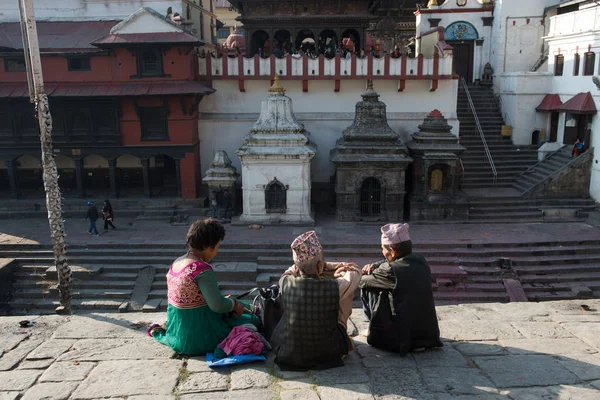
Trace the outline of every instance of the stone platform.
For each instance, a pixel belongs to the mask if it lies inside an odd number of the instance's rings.
[[[565,399],[590,400],[600,398],[600,300],[586,300],[590,311],[583,311],[580,301],[443,306],[437,308],[444,345],[441,349],[409,354],[403,357],[370,347],[362,336],[354,336],[356,350],[345,361],[344,367],[322,371],[281,372],[272,360],[230,368],[209,370],[203,357],[179,358],[169,349],[145,335],[146,326],[153,322],[165,322],[165,313],[100,314],[96,313],[56,316],[0,317],[0,399],[93,399],[110,398],[131,400],[186,399],[300,400],[409,399],[469,399],[473,400],[510,399]],[[348,333],[355,335],[367,326],[361,310],[354,309]],[[32,327],[20,328],[18,322],[26,318],[32,322]]]

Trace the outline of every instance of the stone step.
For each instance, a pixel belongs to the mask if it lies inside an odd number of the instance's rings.
[[[569,291],[575,286],[583,284],[585,286],[595,291],[600,290],[600,280],[591,280],[587,281],[577,280],[566,280],[562,281],[554,281],[550,283],[525,283],[522,285],[527,293],[532,293],[550,291]]]
[[[479,292],[475,291],[471,292],[462,292],[440,291],[436,291],[434,294],[434,299],[438,305],[438,301],[463,302],[466,300],[474,301],[497,302],[508,302],[509,298],[507,294],[498,292],[497,293],[489,292]]]
[[[576,272],[554,273],[544,274],[540,273],[536,274],[519,274],[519,280],[523,283],[540,283],[563,282],[595,281],[600,281],[600,270],[592,272]]]
[[[527,275],[541,275],[554,274],[575,273],[579,273],[600,272],[600,265],[594,263],[584,264],[552,265],[546,265],[524,266],[516,265],[512,268],[520,274]]]

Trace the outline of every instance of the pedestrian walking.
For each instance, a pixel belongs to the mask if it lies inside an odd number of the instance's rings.
[[[104,231],[108,231],[108,227],[109,225],[114,229],[112,230],[116,230],[116,228],[112,221],[114,220],[114,215],[113,208],[109,200],[107,198],[104,202],[103,206],[102,211],[104,222]]]
[[[89,219],[90,225],[90,227],[88,231],[88,234],[94,234],[95,236],[99,236],[99,234],[96,225],[96,221],[98,220],[99,216],[98,210],[96,206],[94,205],[92,201],[88,201],[87,204],[88,205],[88,209],[86,214],[85,221]]]

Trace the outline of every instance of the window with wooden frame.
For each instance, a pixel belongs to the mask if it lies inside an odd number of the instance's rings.
[[[90,57],[69,57],[67,59],[68,69],[70,72],[87,71],[91,71],[91,66]]]
[[[577,76],[579,75],[580,63],[580,55],[581,54],[577,53],[574,55],[573,68],[573,76]]]
[[[163,76],[163,59],[162,54],[160,49],[143,49],[137,52],[137,76],[142,77],[159,76]]]
[[[584,60],[583,75],[586,76],[591,76],[594,74],[596,53],[592,52],[587,52],[585,53],[584,54]]]
[[[561,76],[563,75],[564,65],[564,55],[555,55],[554,71],[554,75],[557,76]]]
[[[15,57],[11,58],[4,58],[4,66],[5,72],[26,72],[26,66],[25,59],[22,57]]]
[[[141,140],[144,141],[169,140],[168,127],[168,118],[166,109],[163,107],[138,107],[138,115],[140,119],[141,131]]]

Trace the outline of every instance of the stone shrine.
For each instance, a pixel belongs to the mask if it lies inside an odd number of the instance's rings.
[[[285,90],[280,84],[278,76],[275,76],[274,84],[269,90],[269,94],[262,103],[261,113],[258,119],[253,125],[243,144],[237,152],[242,164],[243,212],[239,219],[240,223],[285,224],[305,224],[314,225],[314,219],[311,213],[311,161],[316,152],[316,146],[308,141],[310,135],[296,119],[293,113],[291,99],[285,95]]]
[[[459,138],[451,133],[452,128],[439,110],[433,110],[419,127],[419,132],[412,134],[412,141],[406,144],[414,161],[411,167],[412,171],[409,178],[410,220],[430,220],[466,218],[468,211],[467,204],[463,197],[458,194],[460,160],[459,155],[467,149],[459,144]]]
[[[363,101],[357,102],[354,123],[343,131],[343,137],[337,140],[336,148],[331,150],[330,158],[336,167],[336,218],[341,221],[402,221],[405,195],[405,170],[412,159],[408,156],[406,147],[402,142],[399,135],[388,126],[385,103],[379,101],[379,95],[373,90],[373,82],[369,80],[366,92],[362,94]]]
[[[208,184],[211,210],[213,200],[217,202],[217,212],[214,216],[220,218],[224,218],[230,220],[235,209],[236,188],[235,185],[236,180],[239,175],[236,171],[236,168],[232,166],[231,161],[225,151],[220,150],[216,152],[210,168],[207,172],[203,182]]]

